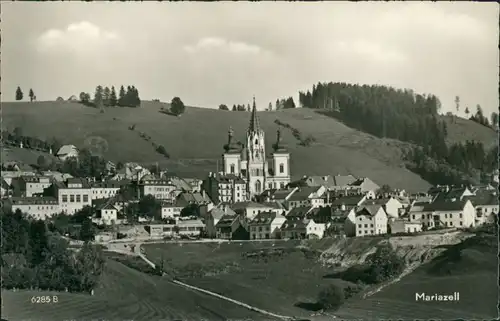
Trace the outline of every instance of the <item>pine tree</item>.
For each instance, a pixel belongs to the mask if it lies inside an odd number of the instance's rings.
[[[123,85],[121,85],[119,92],[118,105],[122,107],[125,105],[125,99],[126,93]]]
[[[464,113],[465,111],[465,113],[468,119],[468,116],[470,112],[471,111],[467,108],[469,107],[466,107]]]
[[[104,89],[103,94],[103,105],[108,106],[110,105],[110,98],[111,92],[110,88],[106,86]]]
[[[99,84],[96,88],[94,96],[94,103],[96,107],[102,109],[103,105],[103,87],[100,85]]]
[[[32,89],[30,88],[29,94],[30,100],[31,103],[34,99],[35,97],[35,95]]]
[[[16,90],[15,97],[16,101],[19,101],[23,99],[23,93],[20,87],[18,86]]]
[[[111,91],[109,99],[109,105],[114,107],[115,105],[116,107],[117,102],[117,98],[115,88],[113,85],[111,88]]]
[[[271,111],[272,111],[272,104],[273,103],[269,102],[268,110]]]
[[[250,104],[247,104],[247,111],[250,112],[251,111]],[[244,111],[244,106],[243,109]]]
[[[280,108],[280,104],[279,99],[277,99],[275,105],[275,110],[279,110]]]
[[[236,105],[233,105],[232,111],[236,111],[237,109]]]

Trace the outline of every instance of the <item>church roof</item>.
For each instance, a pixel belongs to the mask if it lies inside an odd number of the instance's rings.
[[[248,131],[251,132],[257,132],[261,130],[256,108],[255,97],[253,99],[253,106],[252,111],[249,128]]]
[[[283,144],[281,134],[281,130],[282,129],[278,128],[277,133],[277,139],[275,144],[273,144],[273,148],[275,152],[287,152],[286,148],[287,147]]]
[[[230,126],[228,133],[228,143],[224,145],[224,149],[226,152],[227,153],[233,153],[238,154],[241,152],[241,148],[240,147],[234,139],[233,136],[234,133],[231,127]]]

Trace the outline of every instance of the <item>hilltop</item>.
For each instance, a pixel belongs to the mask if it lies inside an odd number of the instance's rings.
[[[161,108],[168,108],[168,104],[156,102],[143,101],[140,108],[106,108],[104,113],[78,103],[66,102],[24,102],[2,103],[3,129],[11,131],[17,126],[21,126],[25,135],[48,139],[55,137],[64,143],[70,143],[80,147],[91,147],[99,140],[99,149],[107,159],[114,161],[132,161],[151,164],[156,162],[181,175],[202,176],[221,167],[220,161],[224,145],[227,141],[227,133],[230,126],[234,129],[236,139],[244,142],[250,114],[246,112],[232,112],[204,108],[188,107],[180,118],[162,113]],[[352,174],[359,177],[369,177],[380,185],[385,184],[410,190],[424,190],[430,185],[418,176],[404,168],[402,161],[402,150],[410,144],[390,139],[381,139],[346,126],[333,118],[322,115],[310,109],[298,109],[259,112],[261,126],[266,132],[267,153],[271,153],[271,146],[275,140],[277,127],[276,119],[300,131],[302,137],[312,137],[316,140],[310,147],[301,146],[291,130],[283,129],[283,140],[290,150],[292,175],[298,177],[308,174]],[[466,139],[469,131],[471,138],[495,141],[495,134],[492,130],[490,135],[481,132],[481,126],[466,120],[468,130],[459,137]],[[168,160],[156,152],[151,142],[164,146],[170,156]],[[450,135],[463,129],[463,121],[459,121],[461,128],[455,130],[453,122],[449,124]],[[140,137],[141,131],[152,139],[147,141]],[[135,124],[135,130],[128,129]]]

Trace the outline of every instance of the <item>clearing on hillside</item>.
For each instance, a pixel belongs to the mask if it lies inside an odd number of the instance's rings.
[[[2,104],[4,129],[11,131],[18,126],[22,126],[24,134],[44,139],[57,138],[64,143],[70,143],[82,148],[89,137],[102,137],[107,143],[107,150],[103,152],[105,157],[113,161],[133,161],[150,164],[158,162],[179,175],[203,177],[210,171],[215,171],[219,168],[223,146],[227,141],[227,133],[230,126],[235,130],[235,138],[243,142],[250,115],[248,112],[233,112],[202,108],[188,107],[181,118],[162,113],[160,109],[166,104],[151,102],[143,102],[141,108],[107,108],[103,114],[98,110],[78,103],[62,102],[38,102],[34,103],[20,102]],[[297,129],[303,138],[312,137],[316,140],[310,147],[301,146],[291,130],[283,129],[283,140],[291,153],[291,171],[295,178],[305,175],[346,174],[350,173],[359,177],[369,177],[380,185],[385,184],[413,191],[427,189],[430,185],[418,176],[404,168],[401,162],[402,149],[406,144],[395,140],[379,139],[348,127],[329,117],[321,115],[310,109],[292,109],[259,113],[261,127],[265,130],[267,151],[271,153],[271,145],[275,142],[277,126],[276,119]],[[170,156],[169,160],[156,152],[153,143],[164,146]],[[141,132],[152,138],[147,140],[140,136]],[[135,124],[134,131],[128,128]]]

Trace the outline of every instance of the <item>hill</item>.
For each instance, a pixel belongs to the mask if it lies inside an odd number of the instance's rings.
[[[208,171],[217,171],[223,151],[223,146],[227,141],[227,132],[230,126],[234,129],[236,138],[243,142],[249,119],[249,112],[233,112],[202,108],[188,107],[180,118],[159,112],[161,107],[168,107],[168,104],[144,101],[140,108],[107,108],[103,114],[99,110],[70,102],[38,102],[34,103],[20,102],[2,104],[4,128],[11,131],[17,126],[22,126],[25,135],[35,136],[46,139],[57,138],[64,143],[71,143],[81,147],[93,147],[99,142],[99,148],[107,159],[114,161],[133,161],[151,164],[155,162],[166,166],[171,171],[182,175],[204,177]],[[387,184],[393,187],[405,188],[412,191],[425,189],[430,185],[418,176],[404,168],[401,161],[403,148],[409,144],[389,139],[380,139],[348,127],[336,120],[318,113],[310,109],[287,109],[287,110],[259,112],[261,126],[266,132],[267,152],[271,152],[271,146],[275,139],[277,127],[275,119],[298,130],[302,137],[313,137],[316,141],[309,147],[301,146],[290,130],[283,130],[283,141],[287,144],[291,154],[291,170],[294,177],[310,174],[352,174],[359,177],[369,177],[380,185]],[[152,142],[165,147],[171,158],[167,159],[155,151]],[[139,136],[141,131],[152,139],[147,141]],[[136,125],[134,130],[128,130],[131,125]]]
[[[54,321],[75,319],[80,320],[102,319],[113,320],[216,320],[239,319],[262,319],[262,315],[230,303],[178,287],[159,277],[154,277],[137,271],[112,260],[107,260],[105,271],[101,277],[99,288],[95,290],[94,295],[51,292],[19,291],[18,292],[2,291],[2,318],[9,320],[26,320],[35,318],[41,321]],[[30,298],[35,295],[57,295],[59,302],[50,304],[30,304]]]
[[[448,132],[447,143],[450,145],[454,143],[462,143],[468,140],[474,140],[482,143],[486,148],[490,148],[497,144],[498,144],[498,134],[492,128],[484,126],[476,122],[463,118],[442,115],[440,119],[446,122]]]

